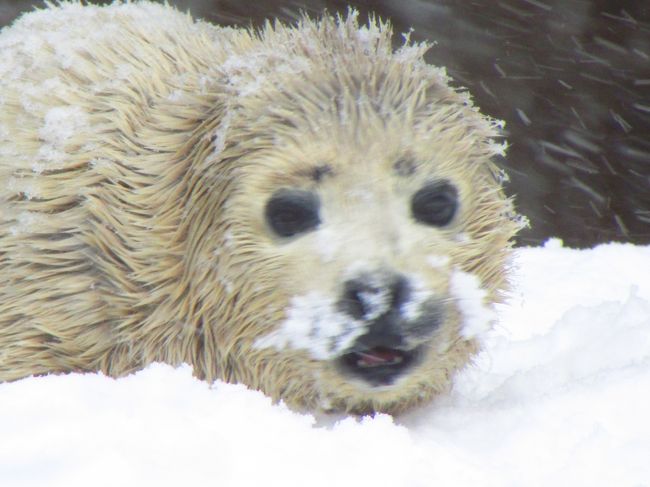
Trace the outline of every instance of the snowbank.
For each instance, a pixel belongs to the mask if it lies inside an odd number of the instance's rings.
[[[520,249],[517,258],[518,272],[511,304],[499,308],[500,324],[487,338],[485,352],[456,380],[453,392],[423,409],[396,419],[383,415],[372,418],[318,418],[297,414],[242,386],[219,383],[211,387],[192,378],[190,369],[155,365],[131,377],[115,380],[97,375],[74,375],[28,379],[0,386],[0,486],[213,486],[483,486],[650,486],[650,247],[613,244],[582,251],[563,248],[558,241],[550,241],[544,248]]]

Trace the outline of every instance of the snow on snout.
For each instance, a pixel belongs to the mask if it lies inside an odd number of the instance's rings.
[[[358,292],[358,297],[363,305],[364,313],[364,319],[368,321],[375,320],[390,310],[392,298],[389,288],[380,285],[376,287],[372,286],[366,290]]]
[[[366,327],[362,322],[354,320],[337,310],[335,300],[315,291],[299,296],[294,296],[286,310],[286,318],[276,330],[256,340],[255,347],[260,348],[269,348],[274,347],[279,350],[289,348],[306,350],[316,360],[328,360],[335,357],[351,346],[355,339],[367,331]]]
[[[407,321],[411,321],[415,320],[421,316],[425,304],[431,297],[432,299],[434,293],[423,278],[414,274],[408,276],[409,291],[407,300],[400,305],[400,313]]]
[[[472,338],[476,337],[480,339],[492,328],[492,324],[496,321],[496,312],[491,306],[487,304],[487,291],[482,288],[478,277],[472,274],[467,273],[457,268],[451,273],[450,284],[450,293],[457,303],[462,317],[462,323],[460,331],[461,335],[466,338]]]

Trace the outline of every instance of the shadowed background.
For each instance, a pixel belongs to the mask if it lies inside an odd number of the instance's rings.
[[[650,2],[643,0],[363,0],[345,2],[336,0],[278,0],[251,2],[240,0],[169,0],[171,4],[212,22],[227,25],[261,26],[265,19],[295,20],[303,11],[316,16],[322,11],[345,12],[349,4],[359,10],[363,18],[371,11],[391,20],[397,33],[414,29],[411,40],[436,42],[426,58],[434,65],[445,66],[457,85],[469,89],[477,105],[486,114],[506,121],[506,133],[510,146],[506,158],[500,162],[511,176],[506,192],[517,195],[517,209],[531,221],[531,227],[520,234],[519,243],[534,246],[549,237],[561,237],[568,245],[582,247],[613,240],[650,244]],[[26,0],[0,0],[0,25],[6,25],[21,13],[43,3]]]

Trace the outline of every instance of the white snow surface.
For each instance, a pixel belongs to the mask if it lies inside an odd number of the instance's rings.
[[[567,486],[650,487],[650,248],[613,243],[586,250],[567,249],[554,239],[541,248],[518,249],[512,302],[498,308],[499,323],[484,341],[485,349],[473,364],[455,378],[453,391],[418,410],[396,419],[386,415],[360,418],[298,414],[241,385],[217,383],[212,386],[192,378],[189,367],[174,368],[158,363],[132,376],[116,380],[96,374],[40,377],[0,385],[0,487],[46,486],[314,486]]]

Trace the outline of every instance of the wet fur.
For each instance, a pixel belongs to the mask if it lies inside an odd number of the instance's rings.
[[[26,15],[0,37],[0,380],[16,380],[30,375],[74,371],[99,371],[122,377],[155,361],[192,364],[197,377],[245,383],[297,408],[400,412],[446,389],[454,372],[468,363],[478,346],[475,340],[460,337],[460,311],[450,302],[448,317],[426,361],[396,386],[373,391],[341,376],[330,364],[313,359],[303,350],[255,347],[255,341],[280,326],[291,297],[314,290],[334,296],[346,270],[361,258],[367,266],[385,262],[425,278],[431,290],[448,297],[449,276],[453,267],[477,275],[494,302],[505,288],[510,239],[518,228],[508,201],[501,192],[498,170],[492,163],[496,125],[473,108],[465,95],[449,88],[444,74],[421,59],[428,46],[408,45],[394,53],[389,26],[373,21],[361,30],[353,14],[344,19],[303,20],[296,28],[274,23],[258,33],[212,26],[158,4],[136,3],[100,8],[67,3]],[[330,225],[287,244],[271,235],[263,219],[264,202],[283,186],[309,188],[319,193]],[[411,222],[406,211],[409,196],[430,178],[447,178],[458,184],[462,212],[451,229],[432,229]],[[449,265],[438,268],[425,264],[428,256],[446,257]]]

